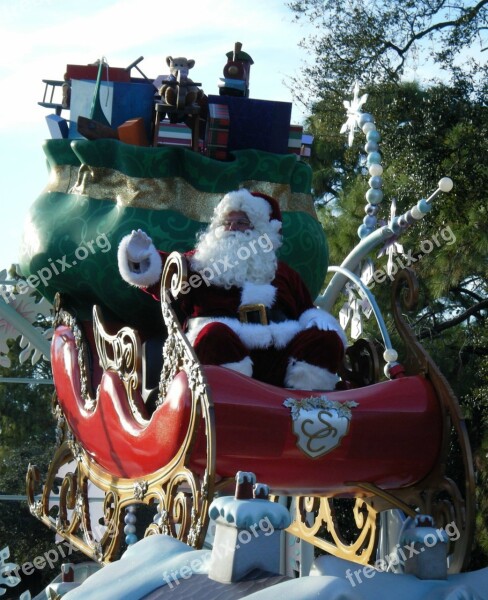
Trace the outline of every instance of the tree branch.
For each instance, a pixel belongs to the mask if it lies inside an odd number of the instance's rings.
[[[486,299],[471,307],[456,317],[436,325],[427,331],[421,332],[418,336],[419,339],[423,339],[427,337],[433,337],[433,334],[436,335],[467,320],[471,316],[475,315],[488,308],[488,299]]]
[[[467,289],[463,287],[458,286],[451,288],[451,292],[456,293],[460,295],[465,295],[475,299],[476,302],[481,302],[485,299],[479,294],[478,294],[472,290]]]
[[[407,53],[410,48],[416,41],[420,40],[435,31],[451,27],[456,27],[471,19],[476,14],[486,5],[488,4],[488,0],[481,0],[476,6],[472,7],[456,19],[434,24],[424,30],[413,34],[405,46],[401,48],[392,42],[388,41],[385,41],[384,48],[394,50],[399,56],[403,57],[403,55]]]

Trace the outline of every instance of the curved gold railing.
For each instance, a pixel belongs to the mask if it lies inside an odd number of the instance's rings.
[[[50,465],[40,496],[37,495],[41,477],[36,465],[29,465],[26,480],[27,493],[31,512],[88,556],[101,562],[109,562],[117,557],[123,542],[124,514],[126,507],[145,504],[157,509],[157,518],[153,521],[154,509],[144,535],[167,533],[197,548],[202,546],[208,523],[208,509],[214,495],[215,481],[215,431],[213,405],[204,373],[182,331],[170,303],[169,293],[176,294],[177,282],[184,279],[185,263],[171,256],[162,277],[161,306],[168,332],[163,352],[164,362],[160,387],[160,404],[164,403],[164,397],[170,382],[179,371],[185,371],[191,398],[187,430],[180,448],[169,462],[156,471],[136,479],[116,478],[97,463],[95,458],[87,453],[81,440],[75,439],[56,394],[53,403],[53,412],[57,422],[57,448]],[[124,384],[131,413],[138,424],[143,427],[149,423],[139,411],[133,395],[140,381],[140,341],[136,332],[126,327],[113,336],[106,331],[100,310],[96,308],[94,312],[95,345],[104,371],[116,372]],[[88,345],[81,328],[74,317],[64,310],[57,301],[56,326],[64,325],[72,331],[76,346],[80,376],[79,390],[86,412],[95,411],[100,400],[100,388],[94,397],[91,392]],[[205,439],[206,454],[204,467],[197,472],[190,465],[190,458],[197,436],[203,435]],[[102,503],[102,525],[95,516],[97,503]]]

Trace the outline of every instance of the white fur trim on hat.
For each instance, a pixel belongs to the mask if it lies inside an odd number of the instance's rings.
[[[136,268],[136,263],[129,260],[127,253],[127,247],[132,235],[127,235],[121,241],[119,245],[117,255],[119,272],[122,278],[130,284],[139,287],[148,287],[153,284],[158,282],[161,276],[162,270],[162,258],[152,243],[149,249],[149,255],[143,263],[139,263],[139,269]]]
[[[299,361],[291,357],[288,365],[284,381],[285,387],[294,389],[307,390],[316,390],[327,391],[334,390],[339,378],[337,375],[332,373],[328,370],[311,364],[304,361]]]
[[[318,308],[312,308],[307,310],[300,316],[299,321],[302,328],[307,329],[313,327],[315,327],[320,330],[326,331],[330,330],[338,333],[342,341],[345,349],[348,345],[347,336],[337,320],[330,313]]]
[[[240,373],[249,377],[252,377],[253,369],[253,363],[250,357],[246,356],[241,361],[229,363],[225,363],[221,365],[221,366],[226,368]]]
[[[222,199],[215,210],[215,215],[218,219],[222,219],[228,213],[234,211],[241,211],[245,212],[254,228],[259,231],[266,231],[271,225],[271,229],[277,233],[281,231],[282,223],[276,219],[270,220],[272,209],[268,201],[258,196],[254,196],[245,188],[227,193]]]

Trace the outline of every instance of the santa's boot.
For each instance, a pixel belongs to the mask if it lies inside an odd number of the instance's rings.
[[[340,335],[334,331],[327,331],[311,328],[297,334],[290,344],[290,357],[285,375],[284,383],[285,387],[304,390],[320,390],[325,391],[334,389],[339,380],[337,373],[344,356],[344,343]]]
[[[325,391],[334,389],[339,380],[338,375],[326,369],[291,357],[289,361],[284,381],[285,387],[294,389],[307,390],[320,390]]]

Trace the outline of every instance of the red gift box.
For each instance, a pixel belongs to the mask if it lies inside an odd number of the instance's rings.
[[[289,131],[288,144],[288,153],[294,153],[300,155],[302,143],[303,126],[299,125],[290,125]]]
[[[210,103],[208,110],[208,118],[205,138],[206,154],[210,157],[219,160],[227,160],[227,152],[229,136],[229,130],[230,120],[228,107],[223,104]]]

